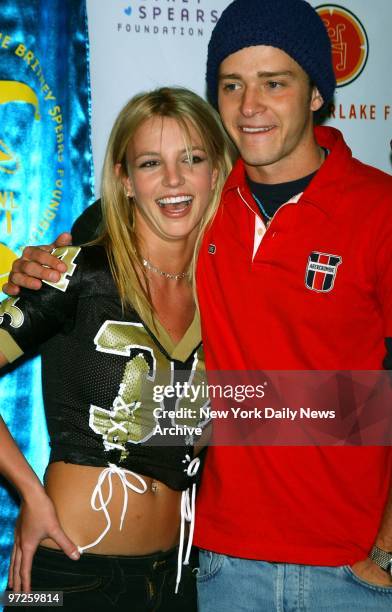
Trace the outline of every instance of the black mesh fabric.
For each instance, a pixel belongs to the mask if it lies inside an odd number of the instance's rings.
[[[155,422],[152,416],[153,405],[150,397],[154,380],[150,380],[146,389],[137,384],[140,371],[144,371],[150,379],[172,381],[190,375],[195,363],[200,367],[204,365],[201,345],[190,347],[189,354],[184,362],[172,360],[135,311],[129,309],[123,312],[109,268],[105,250],[100,246],[82,247],[70,247],[75,267],[73,274],[67,277],[68,285],[64,291],[46,284],[40,292],[25,291],[14,305],[23,313],[23,325],[12,328],[10,317],[5,314],[1,325],[24,351],[43,342],[43,386],[46,415],[51,444],[50,461],[62,461],[85,465],[106,466],[110,463],[159,480],[176,490],[183,490],[191,484],[183,461],[186,454],[193,458],[191,440],[182,437],[166,439],[163,446],[158,435],[152,435]],[[164,410],[173,409],[175,400],[165,400]],[[171,426],[170,419],[160,419],[158,424]]]

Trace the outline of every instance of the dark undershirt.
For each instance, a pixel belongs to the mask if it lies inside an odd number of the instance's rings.
[[[309,175],[293,181],[277,184],[271,184],[257,183],[253,181],[247,176],[247,180],[250,190],[253,195],[262,215],[268,219],[272,218],[281,205],[287,202],[294,196],[304,191],[316,174],[317,170]]]
[[[287,202],[294,196],[305,191],[311,181],[317,173],[317,170],[308,175],[292,181],[276,184],[269,184],[254,182],[247,176],[247,180],[250,190],[253,195],[262,215],[269,221],[280,207]],[[325,158],[329,155],[329,150],[322,146],[324,152]]]

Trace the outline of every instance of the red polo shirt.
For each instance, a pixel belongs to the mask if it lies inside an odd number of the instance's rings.
[[[381,370],[385,351],[384,338],[392,335],[392,177],[354,160],[339,131],[331,128],[316,128],[316,136],[320,145],[329,149],[330,154],[299,200],[282,206],[266,229],[247,186],[242,161],[236,164],[225,186],[220,208],[202,246],[198,262],[197,282],[207,367],[211,370]],[[392,454],[389,447],[233,447],[210,447],[198,500],[195,542],[200,547],[244,558],[321,565],[350,564],[366,556],[374,541],[390,487],[392,470]],[[322,265],[330,266],[331,274],[324,274]]]

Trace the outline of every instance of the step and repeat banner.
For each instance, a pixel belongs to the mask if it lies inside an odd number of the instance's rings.
[[[0,9],[0,286],[4,283],[13,259],[20,254],[25,244],[51,242],[58,233],[71,225],[72,221],[93,199],[93,171],[90,129],[90,96],[87,18],[85,0],[6,0],[1,0]],[[41,477],[46,466],[48,454],[48,446],[41,394],[40,361],[37,357],[23,360],[7,369],[0,379],[0,412],[25,455]],[[17,511],[17,497],[0,477],[0,593],[4,587],[13,532],[13,524]]]
[[[136,92],[166,84],[186,86],[200,94],[205,95],[205,71],[207,47],[211,32],[222,11],[230,4],[229,0],[118,0],[105,1],[87,0],[91,49],[92,127],[96,183],[97,190],[106,141],[115,116],[125,102]],[[327,123],[341,129],[357,157],[388,172],[392,170],[390,151],[392,107],[392,85],[389,77],[391,56],[389,48],[392,1],[380,0],[371,3],[366,0],[343,0],[335,4],[312,0],[311,4],[318,10],[328,30],[332,43],[334,64],[338,83],[334,101],[328,110]]]
[[[0,284],[4,283],[13,259],[20,254],[25,244],[49,242],[61,231],[69,229],[72,222],[91,201],[93,182],[89,128],[91,124],[92,146],[95,171],[95,194],[99,193],[100,174],[107,139],[115,116],[128,99],[137,92],[165,85],[182,85],[204,96],[207,47],[211,32],[229,0],[66,0],[30,0],[27,9],[24,0],[2,0],[0,11]],[[337,4],[312,1],[324,22],[332,42],[333,58],[338,85],[333,102],[328,107],[324,121],[342,130],[355,155],[364,161],[388,172],[392,171],[391,152],[392,87],[389,76],[391,54],[389,48],[392,3],[388,0],[343,0]],[[1,411],[29,458],[41,474],[47,456],[46,435],[43,422],[38,360],[7,372],[0,382]],[[0,591],[4,587],[16,505],[7,488],[0,482]],[[91,94],[90,99],[88,66],[90,68]],[[88,37],[85,19],[87,9]]]

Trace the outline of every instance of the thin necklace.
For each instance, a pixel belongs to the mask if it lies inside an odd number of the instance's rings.
[[[267,214],[267,213],[264,207],[259,199],[256,195],[252,193],[252,195],[262,213],[265,218],[269,221],[271,220],[272,216]]]
[[[143,258],[142,260],[143,266],[149,270],[158,274],[168,279],[173,280],[178,280],[186,277],[189,275],[189,271],[186,271],[178,273],[171,273],[163,271],[155,266],[149,261],[147,259]]]
[[[273,215],[269,215],[266,211],[262,203],[258,197],[253,193],[252,194],[252,195],[258,206],[264,217],[269,221],[271,221]],[[322,158],[320,166],[321,166],[329,154],[329,150],[324,147],[320,147],[320,153]]]

